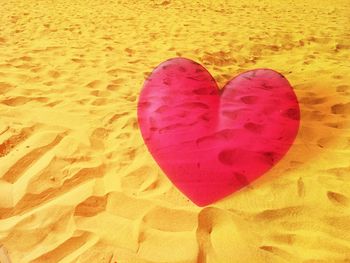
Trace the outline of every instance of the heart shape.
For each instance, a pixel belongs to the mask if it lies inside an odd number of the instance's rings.
[[[284,76],[270,69],[257,69],[245,72],[230,80],[220,92],[216,82],[207,70],[199,64],[186,58],[173,58],[162,63],[155,69],[145,82],[140,95],[138,105],[138,120],[142,135],[149,150],[161,168],[176,187],[197,205],[202,206],[212,203],[234,192],[247,185],[262,175],[277,163],[286,153],[293,143],[298,131],[300,119],[300,111],[297,98],[291,86]]]

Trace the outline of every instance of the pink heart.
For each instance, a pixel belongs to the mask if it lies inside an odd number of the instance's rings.
[[[149,150],[161,168],[177,188],[195,203],[200,206],[208,205],[234,192],[247,185],[262,175],[277,163],[286,153],[293,143],[298,131],[300,119],[300,111],[297,98],[291,86],[283,75],[269,69],[257,69],[242,73],[227,83],[222,91],[218,89],[216,82],[207,70],[196,62],[183,58],[173,58],[162,63],[155,69],[145,82],[139,98],[138,107],[138,120],[142,135]]]

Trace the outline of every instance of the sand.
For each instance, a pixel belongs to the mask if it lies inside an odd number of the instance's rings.
[[[0,258],[2,263],[10,258],[13,263],[64,262],[130,263],[173,262],[179,263],[292,262],[318,263],[350,262],[350,42],[350,2],[345,0],[227,1],[135,1],[10,0],[1,2],[0,15]],[[205,66],[221,86],[240,72],[261,67],[271,68],[284,74],[293,86],[301,106],[301,127],[294,145],[285,157],[271,170],[251,185],[207,207],[197,207],[176,189],[158,167],[144,145],[138,126],[136,112],[138,95],[145,79],[156,65],[176,55],[191,58]]]

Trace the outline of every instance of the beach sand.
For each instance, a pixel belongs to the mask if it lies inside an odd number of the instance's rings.
[[[319,263],[350,262],[350,30],[350,2],[345,0],[203,1],[168,0],[156,1],[128,1],[10,0],[1,2],[0,13],[0,245],[0,259],[6,262],[7,254],[13,263],[65,262],[165,263],[237,263],[290,262]],[[207,207],[197,207],[175,188],[159,168],[147,150],[139,131],[136,113],[137,99],[145,79],[156,66],[165,60],[177,56],[187,57],[204,65],[221,86],[240,72],[256,68],[271,68],[284,74],[294,88],[301,106],[301,127],[294,145],[285,157],[271,170],[251,185]]]

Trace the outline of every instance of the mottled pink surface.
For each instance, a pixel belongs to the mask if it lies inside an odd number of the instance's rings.
[[[269,69],[256,69],[241,74],[234,78],[220,91],[215,81],[207,70],[196,62],[183,58],[174,58],[164,62],[157,67],[145,82],[139,98],[138,109],[138,119],[143,138],[149,150],[161,168],[177,188],[196,204],[202,206],[212,203],[242,188],[262,175],[277,163],[286,153],[293,143],[298,131],[300,119],[300,112],[297,98],[291,86],[283,75]]]

